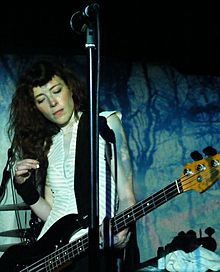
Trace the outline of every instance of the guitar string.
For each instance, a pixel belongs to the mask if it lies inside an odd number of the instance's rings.
[[[142,213],[138,214],[140,207],[143,212],[146,213],[145,208],[148,208],[149,212],[155,208],[155,201],[153,207],[149,210],[150,205],[150,198],[153,200],[153,196],[157,195],[158,201],[158,206],[162,204],[167,201],[170,197],[164,197],[165,190],[171,193],[176,192],[176,196],[177,195],[184,192],[182,184],[184,183],[184,187],[189,186],[186,190],[191,190],[188,188],[192,187],[192,183],[197,182],[197,177],[199,173],[204,173],[204,171],[198,171],[197,173],[189,177],[185,175],[177,180],[178,186],[181,187],[180,193],[177,189],[176,182],[170,184],[163,189],[156,193],[152,196],[147,199],[139,202],[136,204],[134,209],[132,209],[132,214],[130,211],[131,207],[126,210],[121,214],[116,215],[111,221],[113,229],[113,233],[119,231],[122,227],[125,228],[130,223],[134,221],[132,218],[136,213],[136,216],[140,217]],[[58,249],[54,252],[42,258],[28,267],[28,270],[24,269],[19,272],[30,271],[36,271],[41,272],[45,267],[45,263],[41,263],[43,261],[47,262],[49,266],[53,265],[53,258],[55,261],[55,265],[51,268],[54,269],[60,267],[65,261],[67,262],[77,255],[78,255],[85,251],[88,247],[88,236],[87,234],[74,241],[69,244],[67,244]],[[215,168],[211,170],[209,172],[210,173],[217,170]],[[76,249],[72,249],[74,245],[81,244],[77,246],[76,245]],[[208,176],[208,172],[202,177]],[[74,253],[75,250],[75,256],[69,253]],[[39,269],[41,270],[32,270],[35,268]],[[183,182],[182,179],[186,177],[187,177]],[[73,251],[68,252],[70,248]],[[34,268],[31,270],[30,270],[32,266]],[[54,271],[52,270],[45,270],[48,271]],[[192,178],[196,176],[193,180]],[[137,218],[134,219],[137,220]]]
[[[120,214],[115,216],[113,219],[113,233],[116,233],[121,230],[123,224],[124,225],[126,226],[133,221],[133,217],[139,218],[143,215],[141,214],[146,214],[146,211],[150,212],[171,198],[173,198],[174,193],[174,191],[176,195],[182,193],[182,188],[180,192],[179,193],[176,186],[176,182],[174,182],[174,183],[167,186],[163,189],[156,193],[152,196],[142,201],[138,202],[132,210],[127,210],[123,212],[123,215]],[[178,185],[180,188],[181,182],[177,180]],[[168,191],[170,195],[165,195]],[[123,217],[122,221],[121,217]]]
[[[149,212],[153,210],[154,208],[159,206],[165,202],[170,199],[169,195],[165,196],[166,189],[171,194],[175,191],[177,195],[184,192],[183,187],[187,187],[187,191],[191,189],[193,183],[198,182],[197,179],[199,174],[201,173],[203,174],[203,178],[205,178],[211,174],[216,171],[217,166],[216,168],[209,170],[209,173],[206,169],[206,172],[202,171],[198,171],[198,172],[188,177],[184,175],[177,180],[178,186],[182,188],[180,193],[177,191],[176,182],[172,183],[164,188],[147,199],[141,201],[134,205],[134,209],[129,208],[120,214],[116,215],[112,220],[113,226],[113,233],[117,233],[119,231],[127,225],[129,225],[133,220],[134,214],[139,217],[139,219],[142,215],[142,210],[145,215],[146,213],[145,209],[149,209]],[[157,205],[155,205],[156,203],[153,197],[157,198]],[[183,178],[187,178],[183,181],[182,180]],[[140,211],[139,216],[138,215],[139,210]],[[152,202],[154,204],[149,204]],[[183,184],[184,182],[184,186],[182,186]],[[171,195],[171,199],[173,196]],[[121,217],[123,217],[122,221]]]
[[[129,221],[132,221],[132,217],[134,212],[137,216],[138,214],[135,210],[142,212],[139,214],[141,215],[143,210],[145,214],[145,209],[146,207],[149,211],[154,209],[156,205],[155,206],[156,202],[155,203],[154,199],[157,195],[157,200],[158,206],[160,205],[169,199],[169,197],[167,194],[165,198],[165,192],[167,191],[171,191],[168,193],[172,193],[175,191],[172,189],[176,189],[175,190],[176,195],[180,193],[178,193],[177,194],[176,182],[175,182],[164,188],[166,189],[161,190],[155,194],[151,197],[138,203],[132,211],[131,213],[130,210],[123,212],[123,220],[124,222],[121,221],[121,215],[116,216],[113,220],[113,223],[115,223],[115,228],[116,233],[120,229],[120,221],[126,224],[126,220],[127,220],[129,224]],[[182,189],[182,185],[181,177],[177,182],[180,187],[180,184]],[[189,181],[191,182],[187,184],[191,184],[193,182]],[[192,176],[188,178],[192,179]],[[181,190],[180,194],[181,192],[182,194],[183,190]],[[151,203],[152,201],[153,205],[149,203]],[[117,222],[118,220],[119,222],[119,223]],[[140,208],[141,206],[141,210]]]
[[[66,262],[69,261],[78,255],[79,255],[84,252],[88,249],[88,234],[86,234],[84,235],[78,239],[70,243],[65,245],[56,251],[47,256],[51,256],[52,257],[48,257],[49,261],[49,266],[53,265],[53,261],[55,258],[57,262],[58,262],[55,267],[51,267],[53,268],[57,268],[59,267]],[[61,260],[60,258],[59,256],[61,256]],[[54,270],[50,270],[48,271],[52,271]],[[59,251],[58,253],[56,252]],[[63,257],[63,261],[62,259]]]
[[[65,262],[61,263],[62,259],[60,259],[59,255],[63,257],[66,262],[70,260],[74,257],[80,254],[88,248],[88,234],[84,235],[78,239],[70,243],[65,245],[53,252],[37,261],[33,263],[27,267],[19,271],[22,272],[26,272],[24,271],[32,272],[36,272],[45,271],[45,267],[47,272],[55,270],[53,269],[60,267],[60,265]],[[72,249],[74,245],[75,243],[76,248]],[[70,255],[71,251],[73,253]],[[80,243],[80,248],[79,246]],[[52,268],[53,270],[50,269]]]

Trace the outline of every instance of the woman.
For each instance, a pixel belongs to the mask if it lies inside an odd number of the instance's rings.
[[[89,206],[88,181],[86,182],[89,173],[84,167],[89,167],[87,163],[89,154],[85,148],[88,144],[86,138],[88,134],[87,107],[83,85],[77,78],[70,69],[60,64],[56,64],[45,61],[39,61],[31,66],[20,79],[11,104],[9,133],[13,140],[13,148],[16,158],[14,183],[18,193],[40,219],[45,222],[38,239],[44,236],[57,221],[69,214],[89,215]],[[111,132],[113,131],[116,144],[116,151],[111,161],[105,158],[105,150],[106,142],[100,134],[99,139],[99,222],[101,226],[106,214],[106,208],[110,203],[110,213],[111,217],[135,203],[133,188],[132,173],[128,148],[125,135],[120,118],[120,113],[113,111],[102,111],[99,116],[104,117]],[[130,230],[126,228],[114,236],[114,248],[119,250],[125,248],[130,238]],[[87,264],[83,258],[74,264],[70,271],[86,271]],[[106,161],[109,162],[111,173],[110,179],[111,197],[107,198],[108,190],[106,184]],[[71,237],[71,241],[78,238],[87,231],[83,228]],[[84,124],[79,127],[84,117]],[[101,230],[99,235],[103,237]]]

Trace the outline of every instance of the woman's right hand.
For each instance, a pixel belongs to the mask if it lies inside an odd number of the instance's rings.
[[[20,184],[24,183],[30,176],[31,174],[31,170],[35,170],[39,168],[39,162],[37,160],[29,159],[25,159],[23,160],[17,161],[15,168],[15,181]]]

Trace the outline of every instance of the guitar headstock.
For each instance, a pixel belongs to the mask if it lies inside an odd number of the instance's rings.
[[[187,164],[184,166],[183,175],[180,179],[182,186],[183,191],[195,190],[201,193],[209,189],[220,177],[220,154],[218,154]]]

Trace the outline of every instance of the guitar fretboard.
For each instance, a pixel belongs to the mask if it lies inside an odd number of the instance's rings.
[[[111,219],[111,223],[113,232],[113,234],[116,234],[125,228],[145,215],[171,199],[179,194],[183,193],[182,186],[180,181],[176,180],[176,181],[162,189],[148,198],[139,202],[138,203],[122,212]]]

